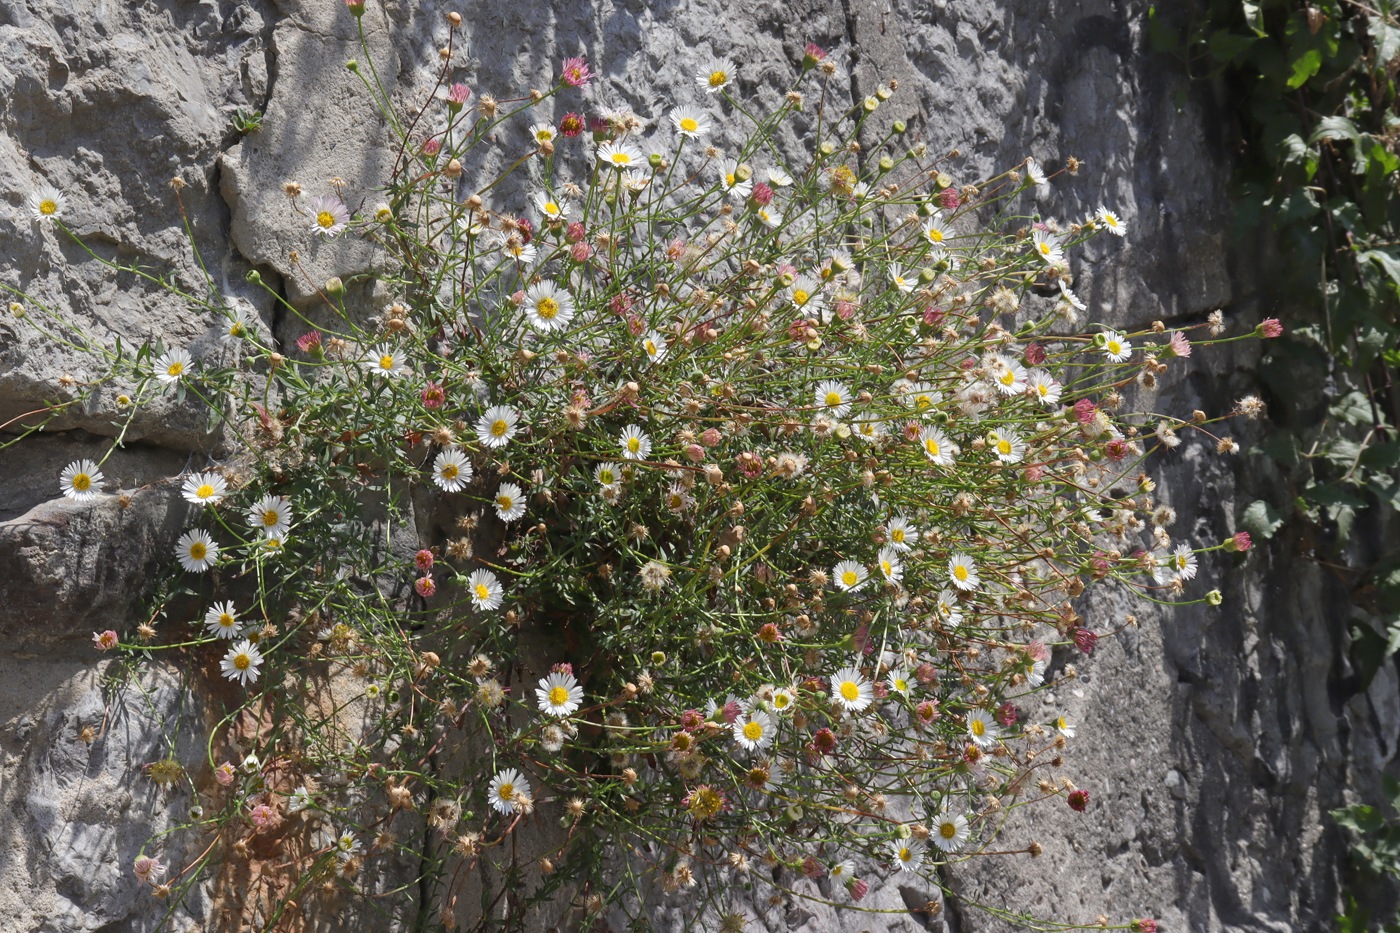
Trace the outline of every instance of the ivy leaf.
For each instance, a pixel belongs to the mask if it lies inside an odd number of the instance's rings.
[[[1246,23],[1259,38],[1267,37],[1267,32],[1264,27],[1262,7],[1261,3],[1248,0],[1242,0],[1241,7]]]
[[[1239,521],[1240,527],[1253,537],[1265,540],[1271,538],[1284,523],[1284,517],[1268,503],[1262,500],[1256,500],[1246,507]]]
[[[1374,38],[1376,56],[1372,66],[1378,71],[1384,72],[1389,64],[1400,52],[1400,30],[1390,25],[1380,18],[1372,18],[1369,23],[1369,28]]]

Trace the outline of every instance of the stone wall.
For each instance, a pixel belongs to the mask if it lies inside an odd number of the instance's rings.
[[[946,164],[960,184],[1035,155],[1054,171],[1075,155],[1085,169],[1056,179],[1045,213],[1069,219],[1108,203],[1130,224],[1128,240],[1096,244],[1079,260],[1077,288],[1096,318],[1127,325],[1196,321],[1220,306],[1241,329],[1276,311],[1251,255],[1233,254],[1227,240],[1230,128],[1208,86],[1187,86],[1176,64],[1148,51],[1140,5],[1116,0],[749,0],[621,0],[583,4],[516,0],[465,6],[458,75],[480,94],[548,84],[564,55],[586,54],[600,76],[592,98],[624,103],[650,121],[696,96],[692,69],[711,52],[741,63],[740,89],[772,101],[791,78],[805,41],[821,43],[842,66],[832,93],[859,100],[893,78],[900,88],[865,130],[871,143],[898,117],[933,150],[959,150]],[[352,237],[313,245],[281,190],[287,180],[320,194],[339,178],[350,204],[371,203],[393,157],[380,121],[345,62],[358,57],[353,19],[333,0],[126,0],[92,5],[0,0],[0,280],[48,304],[106,345],[154,338],[214,355],[221,323],[136,276],[115,275],[22,209],[31,187],[50,182],[67,192],[72,229],[96,256],[175,270],[183,285],[203,279],[185,241],[186,220],[213,285],[249,304],[278,338],[296,336],[271,303],[243,283],[252,267],[298,304],[326,277],[370,270],[375,257]],[[1064,771],[1095,795],[1088,815],[1036,807],[1010,825],[1007,841],[1039,840],[1045,855],[968,861],[949,870],[947,883],[967,897],[1039,915],[1089,922],[1096,916],[1158,915],[1172,930],[1323,928],[1335,911],[1345,842],[1325,814],[1357,793],[1370,800],[1400,738],[1395,669],[1386,667],[1367,692],[1345,691],[1344,590],[1286,539],[1242,558],[1206,561],[1227,596],[1222,608],[1166,612],[1105,598],[1081,610],[1095,629],[1112,629],[1130,612],[1139,620],[1079,665],[1080,679],[1052,700],[1084,723]],[[183,527],[170,478],[220,452],[195,406],[171,399],[141,415],[103,471],[122,495],[79,506],[58,497],[57,474],[65,462],[102,451],[113,432],[114,387],[0,457],[0,928],[23,931],[236,929],[237,893],[212,884],[173,911],[134,884],[129,865],[141,845],[196,802],[188,791],[161,791],[141,768],[171,755],[209,786],[200,735],[225,698],[185,693],[161,664],[131,681],[110,679],[90,633],[141,624],[143,584]],[[937,891],[877,883],[869,902],[893,914],[840,914],[806,903],[754,904],[755,927],[773,930],[995,930],[1004,924],[956,902],[937,915],[923,909]],[[1162,484],[1186,531],[1222,538],[1267,471],[1245,456],[1232,461],[1187,444],[1163,467]],[[371,1],[364,21],[376,66],[410,103],[425,94],[447,32],[439,4]],[[72,392],[66,383],[91,377],[81,356],[0,317],[0,424]],[[1200,355],[1159,390],[1164,410],[1223,409],[1252,386],[1248,350]],[[237,107],[266,114],[259,131],[240,135],[230,123]],[[400,928],[409,913],[356,917],[357,927]],[[656,924],[684,928],[685,908],[658,904]],[[169,182],[182,180],[183,219]],[[176,865],[197,851],[170,851]]]

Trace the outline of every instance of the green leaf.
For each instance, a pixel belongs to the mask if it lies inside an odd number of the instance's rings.
[[[1246,507],[1239,521],[1239,526],[1253,537],[1265,540],[1271,538],[1284,523],[1284,517],[1270,504],[1262,500],[1256,500]]]
[[[1262,4],[1258,2],[1251,2],[1251,0],[1242,0],[1241,6],[1245,21],[1258,37],[1263,38],[1267,36],[1267,32],[1264,27]]]
[[[1354,508],[1365,507],[1365,500],[1352,493],[1347,491],[1339,483],[1328,483],[1309,487],[1304,490],[1300,498],[1310,504],[1326,506],[1344,506]]]
[[[1225,30],[1219,30],[1211,34],[1207,42],[1207,47],[1211,56],[1219,62],[1232,62],[1245,53],[1258,40],[1253,36],[1241,35]]]
[[[1372,66],[1378,71],[1384,71],[1389,64],[1400,52],[1400,30],[1388,24],[1382,18],[1372,18],[1369,22],[1369,28],[1374,39],[1376,55]]]
[[[1380,811],[1375,807],[1362,804],[1358,804],[1350,807],[1331,811],[1333,817],[1339,825],[1360,833],[1375,833],[1384,827],[1384,820]]]
[[[1321,140],[1328,139],[1334,140],[1342,139],[1355,143],[1360,141],[1361,135],[1351,120],[1341,116],[1327,116],[1320,120],[1317,127],[1308,139],[1309,143],[1315,143]]]
[[[1317,49],[1308,49],[1290,63],[1291,73],[1286,84],[1287,88],[1291,90],[1297,89],[1318,73],[1322,64],[1322,52]]]
[[[1370,400],[1367,395],[1359,391],[1351,391],[1329,407],[1329,413],[1335,417],[1349,424],[1356,425],[1371,425],[1373,417],[1373,408]]]
[[[1300,461],[1296,439],[1292,432],[1277,430],[1270,433],[1256,446],[1259,451],[1284,467],[1295,467]]]
[[[1360,457],[1360,463],[1364,466],[1377,470],[1389,470],[1400,464],[1400,442],[1394,441],[1368,446]]]
[[[1398,287],[1400,287],[1400,260],[1386,252],[1379,250],[1367,250],[1358,254],[1358,260],[1363,263],[1368,262],[1375,262]]]

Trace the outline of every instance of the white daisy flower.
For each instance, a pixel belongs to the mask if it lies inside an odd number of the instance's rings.
[[[779,211],[763,207],[754,208],[753,214],[763,225],[771,230],[779,228],[783,222],[783,214]]]
[[[405,356],[386,344],[380,344],[372,349],[369,355],[363,362],[364,366],[371,372],[377,375],[391,378],[395,378],[408,374],[410,370],[407,366]]]
[[[895,839],[890,842],[890,849],[897,867],[903,872],[917,872],[923,861],[924,855],[923,846],[916,846],[912,839]]]
[[[189,352],[183,349],[174,349],[163,354],[154,362],[154,371],[157,379],[161,382],[167,384],[175,383],[187,374],[192,364],[192,358]]]
[[[790,174],[780,167],[775,166],[768,169],[766,175],[769,184],[776,188],[780,188],[789,186],[793,184],[793,180]]]
[[[851,393],[848,387],[838,381],[832,380],[827,380],[818,384],[815,391],[815,403],[817,408],[825,409],[824,414],[837,418],[844,416],[851,409]]]
[[[503,521],[514,521],[524,516],[526,508],[522,490],[517,484],[509,482],[502,482],[494,499],[494,504],[498,518]]]
[[[566,326],[574,315],[574,298],[565,290],[556,286],[551,280],[546,279],[536,283],[527,290],[524,303],[526,316],[531,326],[540,331],[547,332],[560,329]]]
[[[288,814],[297,814],[309,808],[313,802],[313,795],[304,783],[297,787],[289,797],[286,806]]]
[[[962,611],[954,591],[945,588],[938,594],[935,604],[935,609],[940,618],[949,625],[960,625],[963,619]]]
[[[568,717],[579,709],[584,696],[583,689],[572,674],[557,672],[553,672],[547,677],[541,679],[536,690],[539,711],[558,717]]]
[[[597,147],[596,154],[598,160],[620,171],[644,164],[645,160],[640,150],[629,144],[622,142],[606,142]]]
[[[519,796],[529,797],[531,790],[529,783],[518,770],[511,768],[504,768],[493,777],[488,790],[488,800],[491,806],[501,814],[512,815],[516,811]]]
[[[907,552],[912,550],[913,544],[918,540],[919,534],[918,530],[907,517],[900,515],[891,519],[885,526],[885,534],[890,546],[901,552]]]
[[[951,230],[946,225],[942,218],[941,213],[937,213],[925,223],[922,229],[922,234],[927,241],[936,248],[944,246],[951,236]]]
[[[906,382],[901,385],[900,395],[904,403],[922,415],[932,414],[937,406],[943,399],[942,393],[931,385],[923,382]]]
[[[936,426],[931,426],[922,430],[919,435],[919,441],[928,458],[935,464],[941,466],[950,466],[953,462],[953,458],[958,452],[957,446],[951,442],[943,431]]]
[[[893,263],[887,268],[891,283],[895,286],[898,291],[904,294],[912,293],[918,282],[917,275],[909,275],[898,263]]]
[[[1007,428],[998,428],[989,432],[987,436],[988,445],[992,448],[998,460],[1004,463],[1015,463],[1023,460],[1027,445],[1017,432]]]
[[[1037,229],[1032,232],[1033,247],[1038,257],[1048,264],[1053,264],[1063,261],[1063,251],[1058,237],[1047,231]]]
[[[903,572],[903,565],[899,558],[899,551],[892,546],[888,545],[880,549],[878,557],[878,564],[882,577],[886,582],[897,583],[901,581]]]
[[[708,121],[704,113],[696,108],[684,107],[678,107],[671,110],[669,117],[674,127],[683,138],[696,139],[708,132],[710,128]]]
[[[209,533],[201,529],[187,531],[177,542],[176,549],[177,557],[185,570],[191,572],[203,572],[213,566],[217,559],[219,551],[218,545]]]
[[[1025,167],[1025,172],[1027,180],[1037,188],[1042,189],[1048,187],[1048,179],[1041,164],[1035,158],[1031,157],[1026,160]]]
[[[984,709],[976,708],[969,711],[967,715],[967,732],[972,741],[980,747],[992,746],[996,743],[999,732],[998,727],[990,713]]]
[[[358,855],[362,848],[362,844],[353,832],[345,829],[337,838],[334,844],[334,850],[337,859],[342,862],[349,861]]]
[[[736,720],[731,727],[736,743],[746,750],[755,751],[768,747],[773,741],[775,730],[772,718],[763,710],[750,710],[747,715]]]
[[[1104,226],[1108,228],[1109,232],[1117,236],[1122,237],[1126,235],[1126,227],[1120,216],[1101,205],[1095,213],[1095,219]]]
[[[545,221],[566,219],[567,214],[565,203],[562,199],[554,197],[550,192],[541,191],[534,195],[534,205]]]
[[[350,211],[337,196],[319,196],[311,200],[309,207],[312,220],[310,232],[329,238],[333,238],[347,228],[350,218]]]
[[[668,348],[666,338],[657,331],[653,330],[647,332],[642,339],[642,346],[650,361],[654,363],[659,362],[665,358]]]
[[[227,679],[238,681],[244,686],[256,682],[260,674],[259,668],[263,661],[263,656],[250,640],[245,639],[231,646],[221,663],[221,671]]]
[[[503,589],[497,577],[489,570],[482,568],[474,571],[468,579],[468,588],[473,605],[478,609],[491,611],[499,608],[503,600]]]
[[[851,427],[854,434],[862,440],[868,443],[874,443],[880,440],[886,433],[884,423],[879,420],[868,419],[866,420],[852,420]]]
[[[1054,724],[1056,729],[1059,733],[1067,738],[1074,738],[1076,734],[1075,728],[1075,724],[1067,715],[1063,714],[1056,718]]]
[[[854,560],[843,560],[835,565],[832,572],[832,578],[836,586],[843,591],[856,591],[862,587],[868,576],[868,572],[864,566]]]
[[[251,336],[254,325],[252,316],[246,308],[237,308],[239,309],[226,311],[226,320],[224,333],[220,337],[221,342],[227,344],[236,344],[240,341]]]
[[[1121,363],[1127,361],[1132,353],[1131,343],[1121,334],[1113,330],[1108,330],[1096,336],[1096,340],[1101,350],[1108,359],[1115,363]]]
[[[232,602],[227,601],[214,604],[207,612],[204,619],[204,623],[209,633],[218,638],[230,640],[239,636],[244,628],[243,624],[238,618],[233,606]]]
[[[478,422],[476,431],[479,442],[484,446],[490,448],[497,448],[505,446],[516,435],[519,418],[518,412],[510,406],[499,405],[488,408]]]
[[[752,178],[741,178],[739,172],[739,164],[736,159],[729,158],[720,161],[717,167],[720,179],[721,185],[729,196],[739,201],[745,200],[751,195],[753,185]]]
[[[449,492],[457,492],[464,488],[473,476],[473,468],[465,453],[457,449],[449,449],[440,452],[434,460],[433,469],[433,481],[441,488]]]
[[[829,877],[844,884],[846,879],[854,877],[855,869],[854,861],[850,859],[845,859],[832,863],[828,869],[828,873]]]
[[[812,317],[820,312],[824,304],[824,298],[821,287],[817,280],[809,276],[803,275],[795,279],[789,291],[794,308],[800,313],[807,317]]]
[[[1006,395],[1020,395],[1027,389],[1027,373],[1024,367],[1016,360],[1003,356],[996,356],[990,368],[992,377],[998,391]]]
[[[892,692],[907,696],[912,692],[913,687],[907,671],[901,667],[895,667],[890,670],[887,676],[887,684]]]
[[[1191,548],[1185,544],[1180,544],[1169,558],[1169,564],[1172,570],[1183,580],[1193,580],[1197,573],[1197,564],[1196,557]]]
[[[650,453],[652,448],[651,439],[644,433],[640,427],[634,424],[626,427],[618,438],[623,458],[630,460],[645,460]]]
[[[525,243],[518,237],[507,237],[501,244],[500,249],[503,254],[524,266],[532,265],[537,257],[537,251],[535,245]]]
[[[1048,408],[1053,408],[1057,406],[1062,394],[1062,386],[1046,371],[1039,369],[1032,369],[1027,373],[1026,380],[1028,389],[1033,397],[1039,400]]]
[[[621,483],[622,475],[621,469],[616,463],[605,462],[597,465],[594,470],[594,480],[605,489],[617,489]]]
[[[185,479],[182,485],[181,494],[186,501],[196,505],[206,505],[218,502],[225,495],[227,486],[224,479],[220,474],[213,472],[201,472],[192,474]]]
[[[950,815],[943,812],[934,825],[931,837],[940,850],[944,852],[954,852],[962,846],[970,836],[970,829],[967,819],[962,815]]]
[[[698,84],[709,94],[714,94],[731,84],[736,74],[736,67],[731,60],[718,57],[714,57],[705,62],[697,72],[696,77]]]
[[[529,132],[533,140],[538,144],[555,141],[558,134],[558,132],[554,126],[548,123],[539,122],[529,126]]]
[[[1062,278],[1058,282],[1062,299],[1074,308],[1080,311],[1087,310],[1087,306],[1068,286]]]
[[[970,591],[976,589],[980,584],[980,578],[977,572],[975,562],[972,557],[955,552],[949,559],[948,570],[952,584],[956,588],[963,591]]]
[[[789,687],[782,687],[774,690],[770,703],[773,710],[779,714],[786,714],[796,708],[797,696],[794,690]]]
[[[249,509],[248,520],[251,527],[266,537],[283,537],[289,530],[292,517],[291,502],[284,497],[269,494],[265,496]]]
[[[66,197],[60,190],[48,183],[32,191],[26,200],[26,206],[36,221],[43,222],[56,220],[60,218],[66,203]]]
[[[60,472],[60,489],[64,496],[79,502],[87,502],[97,498],[104,477],[96,463],[88,459],[83,459],[69,464]]]
[[[836,672],[831,678],[831,698],[846,710],[852,712],[859,712],[870,706],[873,701],[873,687],[855,667],[846,667]]]

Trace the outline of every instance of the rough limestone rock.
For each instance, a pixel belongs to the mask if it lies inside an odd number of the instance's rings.
[[[220,352],[221,315],[206,303],[206,282],[252,310],[276,339],[293,340],[305,325],[243,279],[252,268],[296,309],[307,309],[326,278],[341,275],[360,304],[388,300],[363,284],[379,257],[358,240],[312,241],[303,200],[338,189],[353,207],[371,208],[397,152],[347,59],[360,59],[354,20],[332,0],[135,0],[90,7],[47,0],[0,0],[0,284],[27,293],[25,313],[44,321],[46,307],[82,325],[77,337],[111,349],[156,340],[206,359]],[[942,163],[959,184],[1000,172],[1033,154],[1055,171],[1077,156],[1084,170],[1059,175],[1043,198],[1043,213],[1071,222],[1105,203],[1123,214],[1131,236],[1099,241],[1078,261],[1076,287],[1096,318],[1124,324],[1196,321],[1218,306],[1247,330],[1272,299],[1254,258],[1228,248],[1228,130],[1207,86],[1187,87],[1175,64],[1148,51],[1141,14],[1116,0],[769,0],[568,4],[519,0],[468,5],[451,64],[477,94],[547,86],[564,55],[587,54],[601,80],[570,110],[621,102],[651,122],[698,96],[692,70],[711,53],[741,63],[740,91],[776,101],[809,39],[828,48],[841,69],[827,91],[835,104],[857,102],[895,80],[899,89],[866,126],[864,158],[872,158],[896,118],[933,151],[958,150]],[[1202,569],[1225,590],[1225,606],[1168,612],[1106,596],[1081,609],[1090,627],[1106,633],[1137,617],[1090,659],[1057,655],[1056,670],[1075,664],[1080,676],[1027,715],[1063,710],[1083,725],[1060,772],[1094,794],[1087,816],[1060,806],[1030,808],[1010,821],[1006,849],[1039,841],[1045,854],[971,860],[948,868],[945,883],[969,899],[1049,918],[1160,916],[1171,930],[1286,930],[1325,927],[1336,909],[1346,843],[1325,812],[1354,799],[1373,800],[1400,739],[1395,669],[1386,667],[1364,693],[1349,679],[1342,585],[1283,540],[1243,558],[1216,555]],[[172,477],[223,452],[195,406],[171,397],[137,415],[105,468],[110,495],[91,508],[61,501],[56,476],[68,460],[103,453],[121,424],[114,384],[83,412],[67,407],[47,430],[0,454],[0,871],[0,929],[40,931],[238,929],[237,892],[212,881],[172,911],[134,883],[130,859],[194,802],[188,785],[162,791],[143,767],[169,756],[187,765],[195,789],[208,788],[209,768],[199,737],[225,698],[179,690],[167,659],[133,679],[108,680],[90,633],[140,625],[149,581],[187,520]],[[809,900],[757,898],[750,928],[778,931],[998,930],[1006,923],[865,864],[875,914],[840,912]],[[1224,536],[1269,470],[1251,460],[1225,460],[1193,440],[1169,458],[1160,478],[1183,535]],[[374,64],[404,106],[424,101],[448,35],[439,4],[370,0],[364,24]],[[83,357],[0,315],[0,425],[72,397],[72,384],[92,378]],[[1169,374],[1156,399],[1164,410],[1222,410],[1251,387],[1249,351],[1213,353]],[[29,219],[22,202],[42,182],[63,188],[77,244]],[[415,907],[355,917],[359,929],[409,929]],[[684,904],[658,896],[652,922],[676,930],[695,920]],[[131,272],[113,273],[101,259],[172,277],[192,298],[183,301]],[[506,164],[515,141],[500,140],[498,161],[474,165],[463,194]],[[237,108],[266,114],[260,130],[241,135],[230,122]],[[283,183],[300,183],[303,201],[289,201]],[[824,883],[786,879],[811,894]],[[177,866],[198,853],[167,851]],[[783,145],[800,152],[797,128]]]

